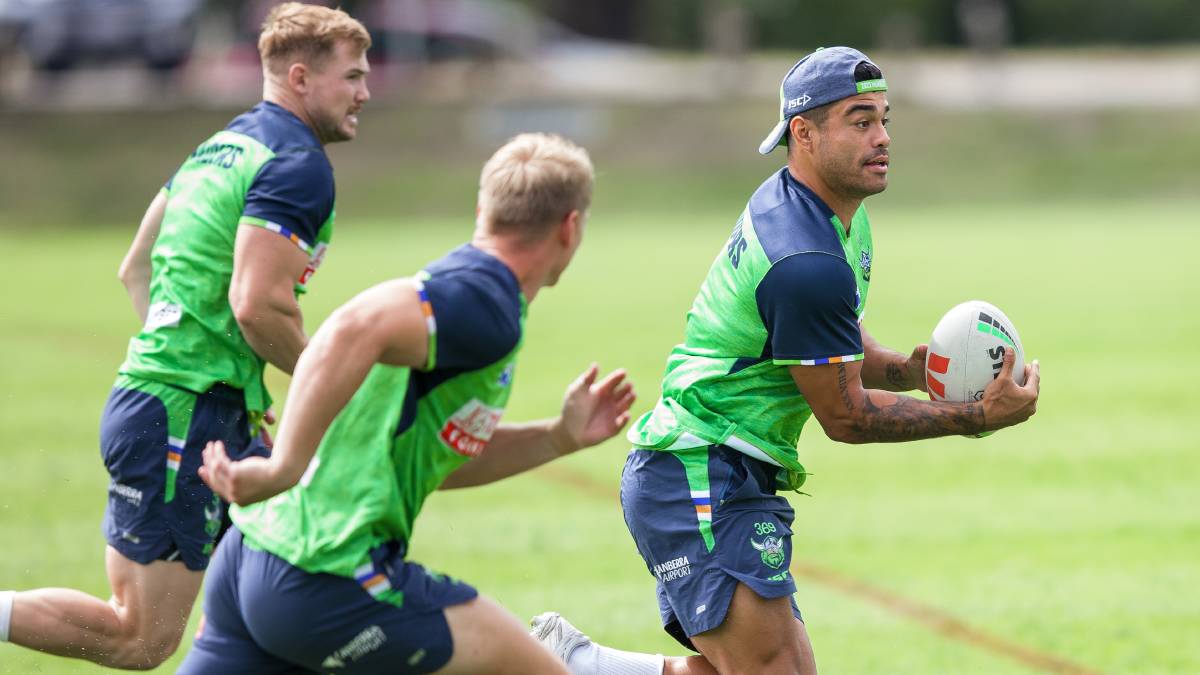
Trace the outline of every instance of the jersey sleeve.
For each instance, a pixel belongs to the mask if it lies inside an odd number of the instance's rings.
[[[792,255],[775,263],[756,288],[756,298],[760,314],[768,333],[766,349],[774,363],[784,365],[816,365],[861,360],[863,353],[861,334],[857,316],[858,292],[853,273],[844,260],[828,254],[815,252]]]
[[[486,277],[449,274],[418,279],[418,288],[429,331],[429,354],[425,370],[474,370],[489,366],[507,355],[517,346],[520,336],[520,307],[499,293],[496,285],[487,283]]]
[[[334,187],[332,170],[325,156],[317,150],[302,149],[282,153],[266,162],[255,177],[247,193],[245,206],[241,222],[273,230],[290,239],[306,252],[311,254],[319,230],[332,211],[334,199]]]

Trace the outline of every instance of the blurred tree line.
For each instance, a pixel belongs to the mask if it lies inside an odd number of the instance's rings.
[[[574,0],[520,0],[583,34],[679,49],[711,48],[731,39],[721,33],[741,33],[740,41],[759,49],[783,49],[832,44],[851,44],[865,47],[964,46],[991,48],[1005,45],[1044,46],[1091,44],[1162,44],[1200,41],[1200,7],[1195,0],[930,0],[898,0],[850,3],[839,0],[605,0],[599,3]]]

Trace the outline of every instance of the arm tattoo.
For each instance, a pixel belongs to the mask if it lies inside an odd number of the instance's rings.
[[[868,393],[864,398],[862,413],[853,428],[863,442],[897,442],[960,434],[976,434],[986,430],[982,403],[977,402],[965,403],[938,403],[900,396],[894,404],[879,406],[874,403]]]
[[[899,365],[893,362],[886,365],[886,378],[888,382],[902,391],[911,388],[906,375]]]
[[[845,365],[840,363],[838,365],[838,387],[841,398],[847,410],[853,411],[855,409],[852,398],[850,396],[848,388],[848,377]]]

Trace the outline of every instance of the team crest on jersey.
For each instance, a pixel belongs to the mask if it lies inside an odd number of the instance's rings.
[[[509,363],[501,372],[497,380],[497,384],[502,387],[508,387],[511,383],[515,364]]]
[[[451,416],[443,426],[439,435],[442,441],[455,452],[466,457],[477,457],[490,440],[502,416],[503,409],[489,406],[476,399],[472,399]]]
[[[782,566],[785,561],[785,556],[782,539],[772,536],[768,536],[760,543],[751,538],[751,543],[754,548],[759,551],[763,563],[773,569],[777,569]]]
[[[860,254],[859,263],[863,273],[863,277],[864,281],[870,281],[872,261],[871,251],[867,250],[863,250]]]

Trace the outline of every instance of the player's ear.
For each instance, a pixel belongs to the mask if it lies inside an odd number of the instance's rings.
[[[558,235],[559,243],[565,248],[572,248],[577,247],[582,237],[584,217],[582,213],[578,210],[572,210],[564,218],[558,226]]]
[[[307,93],[308,89],[310,72],[307,65],[301,62],[291,63],[288,69],[287,76],[288,85],[292,90],[302,94]]]
[[[811,150],[813,139],[813,133],[815,126],[812,121],[805,118],[800,115],[796,115],[789,122],[789,147],[793,145],[804,149]]]

